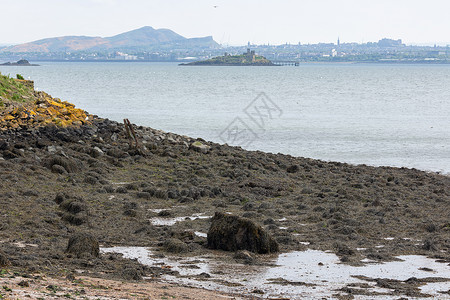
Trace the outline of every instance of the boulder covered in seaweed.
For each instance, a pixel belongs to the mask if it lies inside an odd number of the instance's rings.
[[[85,256],[99,257],[99,244],[97,239],[93,235],[89,233],[80,232],[76,233],[70,237],[66,251],[66,252],[74,255],[79,258]]]
[[[227,251],[247,250],[253,252],[261,254],[272,253],[280,251],[278,244],[260,225],[249,219],[233,215],[225,214],[217,211],[212,219],[212,223],[207,235],[208,247],[212,249],[219,249]]]
[[[2,268],[6,267],[10,265],[10,263],[7,256],[4,252],[0,250],[0,268]]]

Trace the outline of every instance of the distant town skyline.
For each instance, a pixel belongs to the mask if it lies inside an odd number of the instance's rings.
[[[375,42],[383,38],[402,39],[403,43],[410,45],[450,45],[450,38],[448,32],[450,21],[447,14],[450,9],[450,2],[444,0],[414,1],[399,0],[395,1],[381,0],[377,1],[357,0],[307,0],[303,1],[283,0],[276,1],[260,0],[197,0],[192,2],[176,0],[64,0],[42,0],[38,1],[26,0],[2,0],[2,21],[9,26],[0,27],[0,44],[18,44],[51,37],[78,35],[106,37],[145,26],[170,29],[188,38],[212,35],[215,41],[223,45],[268,44],[291,44],[336,43],[339,36],[341,43],[355,42],[360,43]]]

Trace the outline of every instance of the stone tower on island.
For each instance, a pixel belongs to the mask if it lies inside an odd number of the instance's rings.
[[[255,60],[255,52],[253,49],[251,52],[250,48],[247,48],[247,52],[245,54],[244,52],[244,57],[245,55],[247,59],[252,61],[253,63]]]

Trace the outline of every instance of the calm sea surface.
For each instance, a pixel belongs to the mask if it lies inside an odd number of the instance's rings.
[[[450,65],[443,65],[307,64],[296,67],[183,67],[170,63],[41,63],[40,67],[0,67],[0,72],[14,76],[19,73],[34,80],[36,88],[73,103],[91,113],[119,121],[126,117],[137,124],[223,143],[238,144],[250,150],[258,150],[357,164],[400,166],[450,173]],[[267,96],[253,101],[262,91]]]

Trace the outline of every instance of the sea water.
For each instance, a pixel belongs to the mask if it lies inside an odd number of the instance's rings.
[[[173,63],[110,62],[106,63],[84,62],[42,62],[40,67],[12,67],[0,66],[0,72],[14,76],[18,73],[35,81],[36,88],[73,103],[93,114],[119,121],[127,118],[137,124],[222,143],[242,146],[246,149],[288,154],[325,160],[379,166],[383,165],[416,168],[423,170],[450,173],[450,65],[346,64],[303,64],[298,67],[183,67]],[[246,132],[240,139],[231,134],[233,128],[235,133]]]

